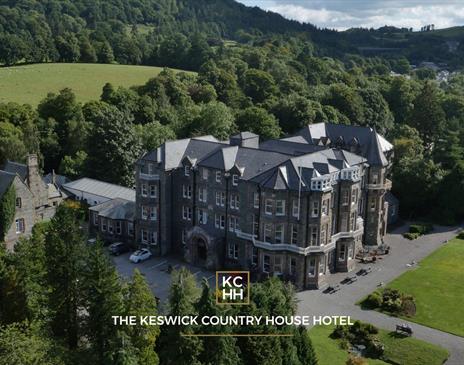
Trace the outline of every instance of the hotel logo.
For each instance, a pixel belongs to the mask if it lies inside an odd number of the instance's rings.
[[[250,304],[250,275],[249,271],[216,271],[216,304],[242,305],[246,305]]]

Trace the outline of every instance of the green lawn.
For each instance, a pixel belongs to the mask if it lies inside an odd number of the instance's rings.
[[[0,102],[9,102],[28,103],[35,106],[50,92],[57,92],[66,87],[70,87],[76,94],[78,100],[83,102],[91,100],[99,99],[105,82],[109,82],[116,86],[124,86],[128,87],[143,84],[149,79],[156,76],[163,69],[158,67],[102,64],[82,64],[48,63],[7,67],[0,67]]]
[[[368,365],[375,365],[398,364],[405,365],[441,365],[448,356],[447,351],[442,348],[414,338],[406,337],[399,338],[392,334],[386,331],[380,330],[379,336],[381,341],[385,346],[385,357],[387,362],[374,359],[368,359]],[[319,365],[345,365],[349,355],[347,351],[340,348],[338,341],[329,337],[335,327],[331,326],[318,326],[311,329],[310,336],[314,347],[318,357]]]
[[[415,316],[407,319],[421,324],[464,337],[464,241],[456,238],[444,245],[420,262],[418,268],[407,272],[391,282],[388,286],[399,290],[404,293],[414,295],[417,311]]]

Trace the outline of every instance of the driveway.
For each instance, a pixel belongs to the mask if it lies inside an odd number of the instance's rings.
[[[299,302],[298,313],[302,315],[349,315],[354,319],[358,319],[388,330],[394,330],[397,323],[408,322],[401,319],[392,317],[373,311],[366,311],[355,305],[355,303],[376,289],[379,283],[387,283],[406,271],[411,270],[414,266],[409,265],[414,261],[418,262],[452,238],[456,235],[460,227],[444,227],[436,226],[434,232],[412,241],[405,239],[400,235],[405,231],[405,227],[398,228],[385,237],[385,243],[391,246],[391,253],[385,256],[374,264],[359,264],[356,271],[360,268],[371,267],[372,272],[365,276],[360,276],[357,281],[351,284],[343,284],[339,283],[347,276],[347,273],[336,273],[330,279],[330,284],[340,284],[340,290],[333,294],[327,294],[320,290],[313,290],[301,292],[297,294]],[[450,352],[450,357],[446,363],[448,365],[464,365],[464,338],[450,334],[414,323],[409,323],[414,331],[414,337],[442,346]],[[353,276],[354,272],[348,275]]]
[[[168,273],[168,266],[171,265],[174,269],[178,269],[181,267],[186,267],[196,277],[199,286],[205,277],[209,281],[211,289],[215,289],[215,272],[207,271],[207,270],[190,265],[174,257],[152,257],[149,259],[140,263],[135,264],[128,260],[131,253],[127,253],[116,257],[111,257],[119,273],[125,278],[129,279],[132,275],[135,269],[138,269],[145,277],[154,295],[159,298],[161,303],[160,309],[162,312],[169,294],[169,290],[171,283],[171,274]]]

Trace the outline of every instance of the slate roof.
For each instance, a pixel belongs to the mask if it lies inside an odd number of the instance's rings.
[[[63,185],[63,188],[70,192],[71,192],[71,189],[103,197],[110,199],[121,198],[131,201],[135,201],[135,190],[125,187],[101,181],[89,178],[82,178],[75,181],[70,182]]]
[[[343,143],[349,146],[352,143],[359,143],[360,150],[362,155],[367,158],[369,163],[373,165],[378,165],[385,166],[389,163],[385,157],[385,152],[392,150],[393,146],[383,137],[370,127],[366,127],[325,123],[316,123],[304,127],[294,136],[290,140],[293,141],[304,139],[308,144],[317,144],[321,138],[329,138],[334,143]],[[288,141],[289,139],[284,139]]]
[[[301,182],[307,189],[312,178],[332,173],[342,169],[368,162],[385,166],[388,162],[384,153],[392,149],[392,145],[371,128],[319,123],[305,127],[295,136],[278,140],[270,140],[260,143],[258,148],[244,147],[213,139],[209,136],[167,142],[155,150],[145,154],[141,159],[159,163],[164,170],[178,169],[184,163],[227,171],[237,167],[243,180],[249,180],[274,189],[299,189]],[[360,155],[342,149],[336,143],[353,145],[360,151]],[[253,133],[243,132],[231,137],[231,139],[244,139],[256,137]]]
[[[1,170],[15,174],[18,174],[23,181],[26,179],[28,171],[27,165],[11,161],[7,161],[2,167]]]
[[[55,174],[55,182],[58,188],[61,188],[62,186],[63,185],[71,181],[70,180],[70,179],[63,175]],[[48,175],[43,176],[43,180],[47,185],[52,183],[53,179],[53,174],[51,173],[46,174]]]
[[[133,221],[135,217],[135,202],[119,198],[114,199],[110,200],[89,208],[90,211],[98,212],[99,216],[115,220],[124,220]]]
[[[16,173],[13,173],[5,171],[0,170],[0,198],[6,192],[12,183],[15,177],[16,177]]]

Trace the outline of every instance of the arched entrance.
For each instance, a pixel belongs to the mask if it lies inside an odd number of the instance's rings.
[[[195,237],[195,245],[197,249],[197,255],[198,265],[205,266],[207,261],[208,252],[207,245],[206,241],[201,237],[197,237],[196,239]]]

